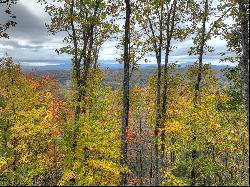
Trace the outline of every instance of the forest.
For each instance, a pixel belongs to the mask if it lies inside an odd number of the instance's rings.
[[[58,56],[67,55],[71,58],[71,72],[51,71],[59,80],[49,74],[24,72],[20,64],[16,63],[13,57],[8,55],[0,56],[0,186],[249,186],[249,0],[64,0],[36,0],[37,5],[43,6],[50,19],[46,24],[47,32],[53,36],[63,35],[60,48],[53,49]],[[11,40],[10,30],[17,30],[18,20],[13,7],[19,4],[19,0],[0,0],[0,10],[8,19],[4,20],[0,19],[0,40]],[[113,54],[119,53],[116,60],[124,67],[118,71],[104,71],[100,66],[101,50],[106,43],[114,40],[118,43]],[[197,58],[184,68],[179,68],[178,63],[171,60],[172,51],[179,48],[187,38],[193,40],[187,55]],[[220,61],[235,65],[214,71],[212,64],[205,61],[206,55],[219,53]],[[218,51],[209,44],[217,38],[226,41],[226,51]],[[141,69],[140,63],[150,63],[155,62],[155,68]],[[67,88],[60,86],[60,80],[69,80]],[[71,77],[66,79],[66,75]]]

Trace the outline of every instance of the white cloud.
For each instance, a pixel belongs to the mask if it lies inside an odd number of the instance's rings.
[[[24,62],[20,62],[20,65],[29,66],[34,66],[38,67],[45,66],[49,66],[60,65],[60,63],[56,63],[46,62],[26,62],[22,61]]]
[[[4,45],[0,44],[0,49],[3,50],[10,50],[14,49],[13,46],[8,45]]]

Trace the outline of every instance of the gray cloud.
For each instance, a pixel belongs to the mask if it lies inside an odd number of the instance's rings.
[[[13,6],[13,12],[16,16],[18,18],[16,19],[17,23],[16,27],[10,29],[10,36],[14,38],[27,40],[31,43],[37,44],[42,43],[44,43],[48,38],[48,34],[45,25],[44,20],[43,20],[30,12],[28,8],[21,4],[16,4],[18,5]],[[34,10],[35,12],[35,8],[34,6]]]
[[[0,52],[1,50],[0,56],[4,56],[6,53],[11,56],[17,61],[22,60],[29,60],[33,61],[45,59],[55,60],[58,59],[64,59],[68,56],[60,56],[56,55],[55,50],[57,48],[61,45],[61,41],[63,37],[63,33],[56,36],[51,36],[47,31],[45,26],[45,22],[48,21],[48,16],[41,12],[41,7],[37,4],[33,2],[33,4],[22,4],[22,2],[28,3],[26,1],[21,1],[17,4],[12,6],[13,13],[16,15],[17,19],[16,18],[17,25],[9,30],[8,32],[10,36],[10,40],[4,39],[0,39]],[[0,22],[4,22],[7,18],[7,17],[1,10],[0,15]]]

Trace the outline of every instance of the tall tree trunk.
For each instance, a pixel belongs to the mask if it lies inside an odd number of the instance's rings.
[[[202,24],[202,31],[200,41],[199,57],[198,64],[198,72],[197,79],[195,85],[195,101],[196,103],[199,99],[200,93],[200,86],[202,78],[203,64],[203,60],[204,50],[206,39],[206,23],[208,15],[208,0],[206,0],[205,3],[203,19]]]
[[[200,41],[199,55],[198,68],[198,72],[197,79],[195,85],[195,106],[197,105],[200,98],[200,87],[202,78],[203,64],[203,60],[204,50],[206,39],[206,23],[208,15],[208,8],[209,8],[208,4],[208,0],[205,1],[205,2],[203,18],[202,23],[202,31]],[[191,155],[193,164],[191,172],[191,177],[192,181],[191,186],[195,185],[196,181],[196,173],[194,163],[197,157],[197,151],[194,149],[193,148]],[[196,140],[196,138],[194,135],[193,137],[193,142],[197,141]]]
[[[248,15],[249,3],[243,3],[247,1],[241,0],[238,1],[239,7],[239,12],[241,31],[241,40],[242,52],[243,52],[240,63],[241,74],[241,78],[243,91],[243,95],[247,117],[247,121],[246,125],[249,132],[249,19]]]
[[[78,95],[77,94],[76,102],[79,103],[81,99],[81,95],[80,86],[81,88],[80,81],[80,61],[78,59],[78,44],[77,40],[75,27],[73,18],[74,12],[74,7],[75,5],[74,0],[71,1],[70,10],[71,19],[70,21],[70,25],[72,32],[72,36],[74,49],[73,64],[73,69],[76,82]],[[80,106],[76,106],[75,113],[75,121],[79,121],[78,120],[80,113]]]
[[[161,156],[159,152],[159,132],[161,124],[161,56],[160,54],[157,58],[158,69],[157,76],[157,87],[156,104],[156,124],[154,134],[154,136],[156,140],[154,147],[155,151],[155,186],[159,186],[160,182],[160,164],[161,162],[159,158],[161,158]]]
[[[167,90],[168,86],[167,77],[168,73],[169,55],[170,51],[171,43],[174,27],[176,12],[177,0],[174,0],[174,1],[168,14],[167,23],[167,42],[165,56],[164,74],[163,87],[162,112],[162,127],[163,129],[165,127],[164,123],[166,122],[167,116]],[[163,156],[162,160],[164,160],[165,155],[165,147],[164,143],[166,134],[165,135],[165,130],[163,130],[161,136],[161,148],[162,156]],[[164,161],[163,164],[164,165],[165,165]]]
[[[170,51],[171,43],[174,27],[175,20],[176,14],[176,10],[177,0],[176,0],[173,2],[173,6],[170,11],[168,16],[167,27],[167,42],[165,56],[164,73],[164,84],[163,91],[162,112],[162,116],[163,122],[165,122],[167,117],[167,85],[168,87],[167,78],[168,73],[169,55]],[[171,14],[173,14],[172,17],[171,16]],[[171,17],[171,21],[170,18],[170,16]]]
[[[161,184],[162,180],[162,176],[160,170],[162,169],[163,163],[163,154],[161,151],[159,141],[160,143],[160,134],[161,134],[160,130],[162,121],[161,102],[161,88],[162,66],[162,54],[163,34],[163,3],[161,4],[160,21],[160,30],[159,41],[159,45],[158,47],[156,43],[155,46],[155,48],[157,64],[157,74],[156,93],[156,123],[154,135],[156,140],[155,145],[155,186],[159,186]],[[151,26],[152,33],[154,33],[153,30],[152,24],[150,24]]]
[[[81,71],[80,73],[80,62],[78,59],[78,44],[77,40],[75,27],[73,18],[74,12],[74,7],[75,5],[74,0],[71,1],[70,10],[70,15],[71,17],[70,24],[72,32],[72,36],[74,49],[74,53],[72,61],[73,61],[73,75],[76,82],[77,90],[76,103],[80,103],[81,99],[80,80]],[[76,158],[75,153],[77,144],[76,137],[77,131],[75,130],[74,129],[72,141],[73,140],[72,146],[73,156],[74,161]],[[79,120],[80,112],[80,107],[78,104],[75,109],[75,117],[74,122],[76,126],[78,121]],[[76,182],[75,178],[74,178],[70,180],[74,183]]]
[[[83,34],[84,40],[83,44],[83,48],[81,50],[79,47],[77,39],[77,33],[73,17],[74,17],[75,0],[71,0],[70,9],[70,17],[71,15],[70,23],[70,27],[72,31],[72,37],[74,49],[73,60],[72,58],[73,64],[73,73],[77,89],[76,103],[77,105],[75,109],[75,117],[74,121],[76,126],[75,130],[73,131],[72,140],[73,140],[72,147],[72,151],[76,152],[77,142],[77,136],[79,129],[77,126],[81,114],[85,112],[85,108],[80,106],[80,103],[83,102],[86,95],[87,87],[87,82],[89,75],[89,71],[91,66],[93,49],[94,41],[94,33],[95,23],[93,22],[89,27],[87,32]],[[97,12],[101,1],[97,1],[93,16],[97,16]],[[83,71],[82,73],[81,66],[81,62],[84,61],[83,67]],[[75,178],[74,178],[70,180],[74,183],[76,182]],[[74,154],[74,160],[77,159],[75,153]],[[87,148],[83,148],[84,150]]]
[[[152,22],[149,16],[147,16],[147,17],[149,24],[150,29],[152,33],[153,39],[154,37],[153,45],[156,56],[157,64],[157,73],[156,92],[156,122],[154,132],[154,140],[155,138],[154,147],[154,170],[155,168],[154,177],[154,184],[155,186],[159,186],[161,177],[160,176],[160,171],[161,167],[160,164],[162,163],[161,160],[162,156],[159,148],[159,144],[160,136],[159,138],[161,123],[162,119],[161,108],[161,76],[162,72],[161,63],[162,52],[163,34],[163,28],[162,30],[163,24],[163,2],[161,8],[160,24],[159,45],[157,44],[155,32]]]
[[[129,111],[129,76],[130,58],[129,54],[130,38],[130,25],[131,9],[130,0],[125,0],[126,10],[126,14],[125,31],[124,50],[124,71],[123,90],[123,104],[122,123],[121,143],[121,156],[122,154],[121,163],[123,165],[127,165],[127,146],[126,133],[128,125]],[[127,185],[127,174],[123,173],[121,177],[121,180],[120,185],[123,186]]]
[[[84,101],[87,93],[87,83],[91,66],[91,65],[93,58],[93,54],[94,37],[94,29],[95,25],[93,23],[90,28],[89,37],[89,48],[87,54],[85,59],[84,57],[84,70],[83,75],[80,82],[81,87],[80,88],[81,92],[80,97],[81,95],[81,101]],[[85,113],[86,110],[83,106],[80,111],[82,114]],[[99,4],[97,4],[97,6],[96,11],[97,11]],[[93,14],[96,15],[96,14],[97,13]]]

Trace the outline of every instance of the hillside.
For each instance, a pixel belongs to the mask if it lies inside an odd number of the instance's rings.
[[[27,74],[31,73],[32,75],[39,76],[48,76],[58,81],[61,86],[66,89],[70,89],[71,75],[71,70],[54,70],[48,69],[28,70],[26,69],[25,73]],[[134,71],[132,76],[131,79],[131,86],[138,86],[143,87],[148,84],[148,79],[156,73],[156,67],[154,66],[145,66],[147,67],[143,67],[138,70]],[[111,67],[112,68],[102,68],[105,73],[105,75],[102,84],[104,86],[110,86],[114,89],[118,88],[121,85],[123,77],[123,70],[124,69]],[[220,85],[224,85],[228,81],[221,71],[223,69],[227,67],[225,66],[218,66],[212,65],[212,69],[215,73]],[[180,66],[177,68],[177,72],[183,75],[187,67]]]

